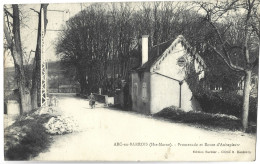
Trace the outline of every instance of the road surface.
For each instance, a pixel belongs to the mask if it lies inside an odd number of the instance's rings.
[[[50,161],[139,161],[194,161],[221,160],[225,161],[236,160],[253,160],[255,155],[255,136],[239,132],[217,131],[210,131],[179,123],[173,123],[166,121],[157,119],[132,112],[121,111],[103,107],[103,104],[98,104],[96,109],[90,109],[87,100],[74,97],[59,97],[59,106],[62,113],[67,116],[71,116],[79,122],[80,131],[69,134],[54,137],[54,141],[47,152],[40,153],[37,157],[31,160]]]

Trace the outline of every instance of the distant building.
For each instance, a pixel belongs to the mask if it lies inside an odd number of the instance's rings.
[[[193,52],[191,46],[187,42],[184,37],[180,35],[176,39],[165,42],[157,45],[148,50],[148,36],[143,36],[142,41],[142,65],[139,67],[132,70],[131,75],[131,83],[130,90],[132,102],[132,109],[135,111],[146,114],[151,114],[156,113],[166,107],[173,106],[181,107],[184,111],[196,110],[198,104],[193,97],[188,85],[185,79],[185,74],[186,64],[193,62],[196,71],[200,79],[204,78],[204,70],[206,66],[203,60],[197,53]]]
[[[257,73],[253,72],[251,78],[250,92],[250,96],[255,97],[259,96],[258,95],[258,76],[257,72],[255,72]],[[237,92],[239,95],[243,95],[244,88],[245,76],[242,76],[238,83],[238,87],[237,85],[238,89]]]
[[[76,84],[70,84],[68,85],[60,85],[59,88],[58,92],[61,93],[78,93],[79,91],[80,86]]]

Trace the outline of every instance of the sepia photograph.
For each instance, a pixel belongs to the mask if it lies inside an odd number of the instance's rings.
[[[2,6],[3,47],[2,94],[1,103],[3,110],[3,161],[54,162],[162,162],[166,161],[193,162],[197,161],[210,162],[252,162],[258,160],[256,154],[258,94],[258,82],[260,35],[260,0],[197,0],[183,1],[179,0],[163,1],[77,1],[73,2],[61,1],[57,2],[29,1],[3,1]]]

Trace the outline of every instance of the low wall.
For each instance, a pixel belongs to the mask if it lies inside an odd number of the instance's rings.
[[[19,103],[15,100],[8,100],[7,103],[7,114],[10,115],[20,115],[20,108]]]
[[[105,103],[107,105],[114,105],[114,97],[109,97],[106,95],[102,95],[95,93],[93,93],[94,96],[96,101],[103,103]]]
[[[114,97],[106,97],[106,103],[109,107],[109,105],[114,105],[115,104],[114,99]]]
[[[94,96],[96,101],[103,103],[106,103],[106,99],[107,95],[102,95],[94,93],[93,94]]]

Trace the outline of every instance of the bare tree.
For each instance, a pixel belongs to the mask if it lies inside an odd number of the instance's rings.
[[[257,10],[259,13],[259,1],[253,0],[245,0],[241,1],[237,0],[230,1],[218,1],[215,3],[199,3],[200,8],[205,11],[205,19],[213,30],[215,31],[215,35],[217,40],[208,42],[208,45],[217,53],[231,70],[244,73],[245,79],[243,97],[243,111],[242,122],[244,131],[246,131],[248,126],[249,99],[250,97],[250,88],[252,72],[253,68],[258,64],[258,56],[252,52],[252,41],[256,41],[259,48],[259,39],[255,40],[255,36],[259,34],[259,25],[259,19],[255,21]],[[236,18],[241,18],[232,23],[228,19],[230,18],[230,14],[237,14],[241,17]],[[238,63],[234,62],[234,55],[239,55],[242,63]]]
[[[16,75],[17,85],[18,83],[19,95],[20,101],[21,113],[30,111],[31,109],[31,95],[30,93],[28,84],[25,77],[25,73],[23,61],[23,53],[21,40],[20,33],[20,20],[19,7],[17,4],[13,4],[15,5],[12,5],[12,13],[6,8],[4,8],[5,14],[4,31],[5,37],[8,47],[8,49],[10,49],[12,57],[14,61]],[[9,20],[12,19],[12,22]]]

